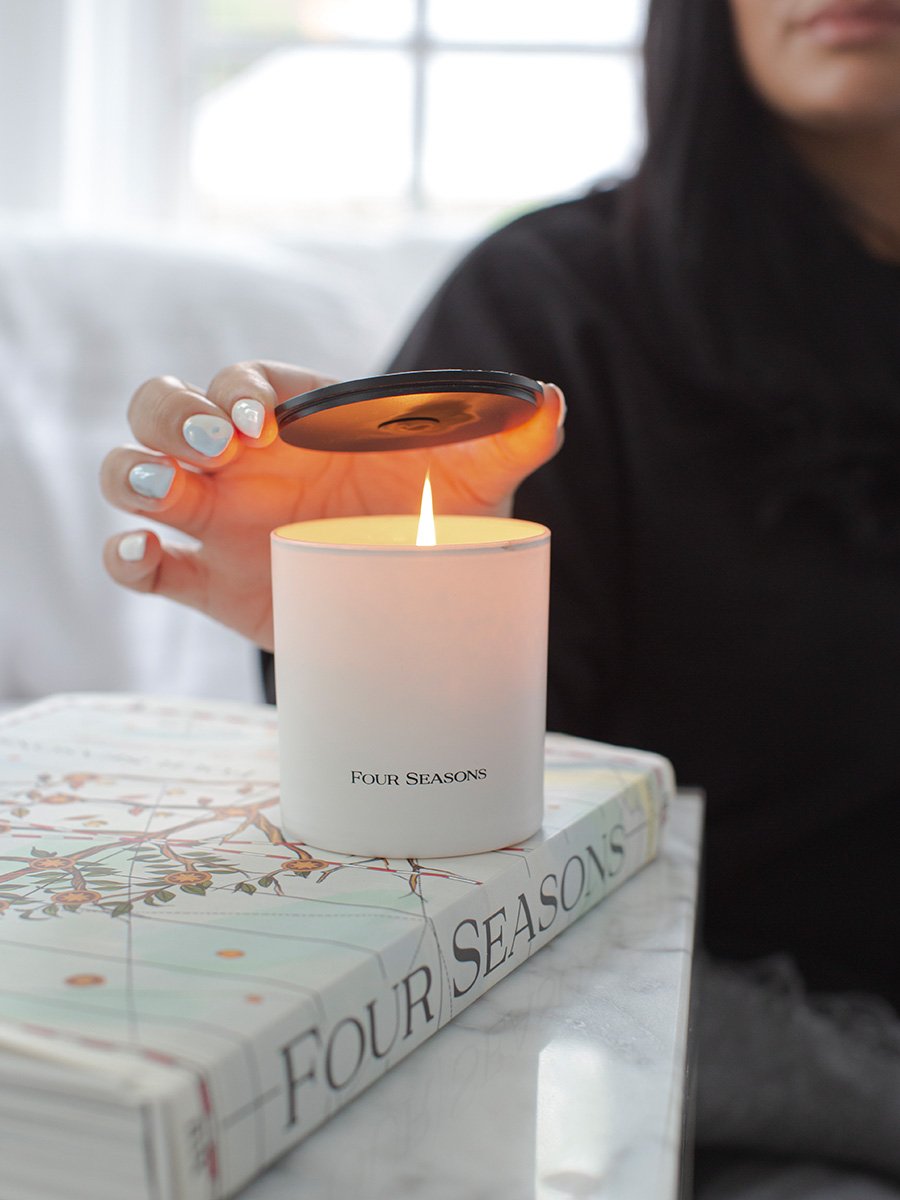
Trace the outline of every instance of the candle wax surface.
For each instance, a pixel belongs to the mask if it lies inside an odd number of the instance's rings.
[[[276,536],[287,541],[326,547],[360,547],[397,549],[404,548],[420,553],[451,548],[466,549],[536,541],[549,536],[549,530],[536,523],[510,518],[471,516],[439,516],[435,518],[437,546],[416,546],[418,515],[375,515],[319,519],[283,526],[275,531]]]

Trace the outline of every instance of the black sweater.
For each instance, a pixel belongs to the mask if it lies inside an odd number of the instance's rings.
[[[682,784],[702,786],[708,794],[705,939],[712,952],[739,958],[788,950],[815,988],[876,990],[900,1004],[900,884],[900,556],[865,556],[812,506],[796,505],[774,521],[764,520],[771,448],[724,399],[701,395],[659,359],[623,301],[611,251],[610,196],[594,194],[522,217],[485,241],[467,257],[435,297],[398,355],[391,369],[474,368],[509,370],[561,385],[569,405],[565,448],[520,488],[516,513],[548,524],[554,533],[548,726],[565,732],[657,751],[671,757]]]

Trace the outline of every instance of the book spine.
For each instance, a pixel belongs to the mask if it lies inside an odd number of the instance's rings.
[[[249,1137],[242,1153],[225,1154],[213,1148],[224,1169],[214,1196],[232,1195],[271,1161],[291,1148],[480,996],[622,884],[657,855],[659,830],[672,789],[670,773],[631,760],[617,771],[624,784],[604,804],[586,804],[583,816],[526,850],[509,850],[510,870],[431,915],[423,905],[423,928],[401,940],[393,960],[404,963],[375,990],[347,980],[322,996],[317,1012],[305,1006],[274,1036],[256,1040],[253,1049],[258,1094],[235,1099],[237,1105],[249,1111],[266,1095],[264,1149],[253,1154]],[[232,1126],[229,1136],[239,1145],[239,1131]],[[183,1200],[200,1200],[201,1193],[192,1191]]]
[[[143,1106],[145,1188],[148,1200],[209,1200],[221,1194],[217,1158],[217,1140],[211,1125],[208,1087],[203,1077],[198,1074],[181,1081],[180,1086],[163,1101],[147,1102]]]
[[[436,919],[442,955],[449,967],[444,983],[447,1003],[439,1028],[605,898],[656,856],[662,812],[656,808],[656,797],[647,792],[643,778],[614,800],[585,814],[584,818],[547,842],[528,860],[529,878],[502,880],[485,891],[478,913],[468,904],[463,914],[451,910]]]

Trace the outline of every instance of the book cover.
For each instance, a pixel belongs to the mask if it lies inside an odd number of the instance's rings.
[[[0,729],[0,1200],[128,1196],[180,1200],[229,1196],[654,856],[674,782],[669,764],[658,756],[555,735],[546,740],[546,817],[540,833],[522,844],[489,854],[417,861],[335,855],[286,839],[279,826],[275,712],[264,706],[106,695],[53,697],[6,716]]]

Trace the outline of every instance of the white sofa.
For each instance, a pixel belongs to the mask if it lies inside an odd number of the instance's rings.
[[[129,593],[109,581],[100,563],[101,544],[110,533],[135,523],[106,505],[97,488],[98,466],[108,448],[129,438],[125,417],[128,396],[145,377],[169,372],[203,385],[221,365],[261,356],[298,362],[346,379],[380,370],[417,308],[463,247],[452,239],[406,238],[349,246],[335,240],[289,248],[156,236],[83,235],[36,224],[0,224],[0,451],[0,706],[63,690],[120,690],[251,699],[261,696],[256,649],[199,614],[154,597]]]

